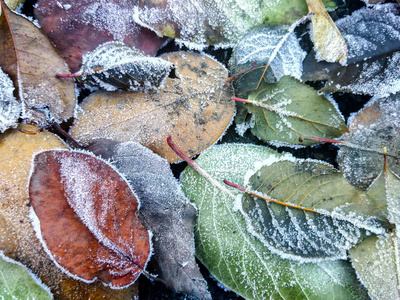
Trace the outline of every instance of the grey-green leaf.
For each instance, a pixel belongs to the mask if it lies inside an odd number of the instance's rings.
[[[307,263],[301,264],[295,261],[287,260],[273,254],[257,239],[247,231],[245,219],[235,206],[236,199],[212,185],[191,168],[187,168],[182,175],[181,180],[184,192],[198,207],[199,211],[195,231],[196,255],[210,271],[214,277],[227,287],[248,299],[314,299],[367,299],[366,293],[358,281],[351,266],[345,261],[328,261],[317,263]],[[221,181],[225,179],[243,186],[244,182],[243,176],[247,171],[254,172],[258,165],[277,160],[281,155],[265,148],[252,145],[234,144],[225,144],[211,148],[195,161],[216,180]],[[232,189],[234,196],[242,193]]]
[[[311,53],[304,61],[304,74],[302,78],[304,81],[313,80],[328,80],[322,91],[326,92],[333,91],[337,91],[380,96],[385,96],[400,91],[400,70],[398,66],[400,63],[400,20],[398,8],[393,4],[385,4],[383,5],[378,5],[373,8],[363,8],[355,12],[351,15],[337,21],[336,24],[345,39],[348,46],[348,66],[342,66],[338,63],[330,64],[323,62],[317,62],[314,58],[315,53]]]
[[[367,216],[360,215],[358,211],[347,211],[350,204],[356,201],[361,208],[366,205],[362,192],[349,185],[343,175],[331,166],[318,161],[296,160],[283,160],[263,167],[256,171],[249,179],[247,189],[279,202],[275,203],[247,194],[242,198],[242,205],[250,231],[262,241],[272,251],[282,256],[303,261],[313,261],[323,259],[347,259],[347,251],[364,238],[369,230],[379,233],[384,232],[377,221]]]
[[[167,77],[175,77],[174,65],[170,62],[160,58],[147,56],[142,52],[136,49],[129,47],[122,43],[118,42],[108,42],[99,46],[93,51],[85,54],[82,59],[82,68],[78,73],[82,73],[82,79],[92,85],[111,91],[119,89],[139,90],[156,89],[162,85]]]
[[[22,265],[5,256],[0,251],[0,299],[15,299],[19,300],[30,299],[38,299],[42,300],[53,299],[49,289],[39,282],[39,280]]]
[[[246,71],[235,81],[235,90],[237,95],[245,95],[251,91],[259,88],[260,84],[265,81],[271,83],[279,81],[282,76],[289,75],[294,77],[300,79],[302,72],[302,62],[306,55],[300,46],[296,36],[293,31],[294,27],[268,25],[256,28],[248,32],[238,43],[234,48],[230,62],[230,69],[233,74],[241,72],[249,68],[255,61],[256,67]]]
[[[6,130],[11,127],[15,127],[16,126],[22,110],[22,104],[16,100],[13,94],[14,90],[13,82],[8,76],[8,75],[3,72],[0,67],[0,134]]]
[[[278,83],[274,84],[264,83],[258,90],[253,92],[249,95],[249,99],[261,104],[261,105],[246,104],[248,111],[254,115],[254,125],[251,132],[262,140],[288,144],[299,144],[299,138],[307,136],[312,136],[324,138],[333,138],[338,137],[345,133],[347,130],[344,120],[333,101],[322,95],[312,88],[291,77],[282,77]],[[312,140],[305,139],[302,144],[309,145],[318,143]]]

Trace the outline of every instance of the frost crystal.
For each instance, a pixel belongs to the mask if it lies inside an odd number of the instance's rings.
[[[173,64],[163,59],[154,57],[149,57],[139,50],[129,47],[122,43],[116,42],[108,42],[99,46],[93,51],[84,55],[82,59],[82,69],[78,73],[82,73],[82,78],[87,79],[90,84],[97,85],[106,90],[113,91],[119,88],[132,90],[151,89],[155,89],[161,87],[168,76],[173,76],[172,71],[175,68]]]
[[[16,100],[13,94],[14,88],[13,84],[10,78],[0,69],[0,132],[4,132],[6,130],[11,127],[15,127],[20,116],[22,110],[21,103]]]

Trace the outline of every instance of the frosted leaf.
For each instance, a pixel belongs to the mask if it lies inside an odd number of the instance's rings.
[[[289,24],[300,18],[307,13],[307,7],[304,1],[298,0],[265,1],[255,0],[196,0],[182,1],[170,0],[152,1],[147,0],[139,2],[139,7],[136,18],[140,20],[138,22],[163,35],[180,39],[189,47],[207,44],[213,44],[219,46],[233,46],[249,29],[266,22],[282,24]],[[324,1],[331,8],[335,7],[334,1]]]
[[[170,62],[161,58],[145,56],[144,53],[136,49],[129,47],[122,43],[114,42],[108,42],[99,46],[93,51],[85,54],[82,59],[82,68],[77,74],[82,74],[82,79],[91,84],[109,91],[120,89],[139,90],[156,89],[163,85],[168,76],[173,77],[174,73],[174,65]]]
[[[11,127],[15,127],[20,116],[22,110],[21,103],[16,100],[13,94],[14,90],[13,84],[11,80],[0,68],[0,132],[4,132],[6,130]]]
[[[282,161],[267,165],[257,170],[248,182],[247,189],[279,202],[275,203],[247,194],[243,197],[243,208],[250,231],[256,236],[272,251],[285,257],[302,261],[317,261],[321,259],[347,259],[347,250],[351,248],[367,235],[368,230],[378,233],[384,233],[378,222],[368,216],[361,214],[356,210],[348,212],[347,206],[353,202],[357,202],[362,211],[367,203],[362,201],[362,192],[349,185],[341,173],[326,164],[314,161],[297,160],[297,161]],[[343,213],[341,207],[344,207],[347,213]],[[352,209],[358,209],[355,204]]]
[[[256,238],[247,231],[246,222],[241,212],[234,210],[237,195],[242,193],[234,189],[230,189],[232,197],[207,181],[192,168],[186,168],[182,175],[181,182],[185,195],[197,205],[199,212],[195,229],[196,255],[216,279],[230,289],[248,299],[292,299],[295,294],[297,298],[324,299],[366,299],[367,295],[358,281],[351,266],[345,261],[327,261],[316,263],[306,263],[300,264],[292,260],[282,259],[279,255],[273,254]],[[252,145],[234,144],[227,144],[216,146],[201,155],[195,162],[216,180],[220,182],[224,179],[242,185],[244,184],[243,174],[250,170],[256,170],[258,165],[265,165],[268,161],[275,160],[281,155],[268,149]]]
[[[304,62],[304,71],[303,80],[327,80],[327,84],[322,91],[338,91],[349,92],[357,94],[363,94],[385,96],[400,91],[400,72],[398,67],[400,60],[400,18],[398,15],[398,7],[394,4],[387,4],[383,5],[378,5],[373,8],[363,8],[355,12],[351,15],[337,21],[336,24],[346,41],[348,48],[348,66],[342,66],[335,64],[317,63],[310,55]]]
[[[367,188],[371,183],[380,173],[382,169],[383,163],[382,147],[386,146],[388,154],[388,164],[395,173],[400,174],[400,162],[398,158],[400,157],[400,137],[399,133],[400,129],[400,95],[396,94],[385,98],[374,98],[369,101],[365,107],[352,117],[349,121],[349,132],[343,136],[343,141],[354,146],[341,145],[338,155],[339,166],[342,171],[350,183],[363,188]]]
[[[192,295],[201,299],[211,299],[206,282],[203,278],[195,261],[195,256],[193,234],[193,223],[197,211],[183,194],[178,183],[174,177],[167,161],[145,147],[133,142],[119,143],[106,140],[99,140],[88,147],[96,154],[100,154],[105,158],[110,158],[119,171],[123,173],[130,182],[137,195],[141,200],[141,206],[139,212],[139,216],[145,227],[153,233],[153,255],[152,260],[155,265],[158,276],[165,281],[170,288]]]
[[[250,103],[246,104],[247,111],[254,116],[254,123],[251,129],[251,133],[265,141],[273,141],[290,145],[295,145],[300,143],[298,138],[306,136],[332,137],[340,137],[347,129],[344,120],[335,103],[330,99],[320,94],[312,88],[290,77],[282,77],[278,83],[274,84],[263,83],[258,90],[251,93],[248,98]],[[315,143],[313,140],[304,140],[303,144],[308,145]]]
[[[294,27],[290,28],[285,26],[263,26],[249,31],[238,43],[234,48],[230,63],[230,69],[232,73],[238,73],[252,66],[253,62],[256,62],[256,68],[247,71],[238,78],[235,83],[236,94],[241,94],[258,88],[261,82],[265,81],[270,83],[279,81],[282,76],[288,75],[300,79],[302,72],[302,62],[306,55],[300,46],[296,36],[293,31]]]

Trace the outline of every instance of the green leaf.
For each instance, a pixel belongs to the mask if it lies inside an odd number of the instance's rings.
[[[274,141],[279,143],[292,144],[299,144],[299,137],[312,136],[324,138],[331,138],[338,137],[345,133],[347,130],[344,120],[334,103],[324,96],[319,94],[312,88],[291,77],[282,77],[278,83],[274,84],[264,83],[258,90],[251,93],[248,98],[254,102],[246,105],[249,112],[253,114],[255,123],[251,131],[256,136],[265,141]],[[303,141],[303,145],[310,145],[318,142],[309,139]]]
[[[304,263],[283,259],[273,254],[257,239],[247,231],[246,222],[243,216],[235,205],[235,195],[241,196],[241,192],[232,189],[231,194],[222,191],[211,184],[191,168],[187,168],[182,175],[181,180],[184,192],[197,206],[199,210],[195,232],[196,254],[201,261],[210,271],[214,277],[227,287],[248,299],[327,299],[366,299],[367,295],[356,278],[351,266],[345,261],[328,261],[317,263]],[[237,144],[225,144],[212,148],[201,155],[195,162],[216,180],[220,182],[224,179],[243,185],[244,181],[243,174],[249,172],[254,173],[258,166],[278,160],[281,155],[268,149],[256,146]]]
[[[381,236],[372,236],[366,239],[354,248],[349,250],[349,254],[352,260],[353,265],[357,271],[362,281],[368,290],[368,292],[373,299],[382,300],[392,299],[390,300],[400,299],[398,282],[399,268],[397,260],[399,259],[399,238],[393,235],[385,235]]]
[[[289,75],[294,77],[300,79],[302,72],[302,62],[307,54],[302,49],[296,36],[293,31],[299,22],[297,22],[289,28],[285,26],[272,26],[270,25],[256,28],[247,33],[238,43],[234,48],[230,62],[230,68],[233,74],[242,73],[235,82],[235,92],[239,95],[247,95],[250,91],[258,89],[264,81],[271,83],[279,81],[282,76]],[[255,61],[257,67],[251,68],[251,67]]]
[[[52,299],[52,295],[50,293],[48,288],[46,287],[31,273],[21,264],[5,256],[0,251],[0,299],[39,299],[41,300]]]
[[[247,190],[257,192],[245,195],[242,200],[242,204],[250,230],[272,251],[286,257],[303,261],[313,261],[326,258],[335,259],[347,259],[347,251],[367,235],[368,230],[378,233],[384,232],[377,222],[368,216],[359,215],[357,211],[348,212],[348,204],[358,201],[363,192],[349,185],[343,175],[332,167],[321,162],[304,160],[285,160],[261,167],[250,177]],[[255,196],[260,195],[273,201],[267,201]],[[365,202],[357,205],[365,206]]]

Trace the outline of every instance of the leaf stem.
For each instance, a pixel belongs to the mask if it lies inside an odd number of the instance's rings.
[[[256,61],[253,61],[252,65],[249,67],[229,77],[225,80],[226,83],[230,82],[234,80],[241,75],[253,69],[257,66]]]

